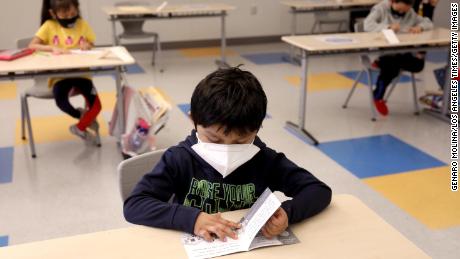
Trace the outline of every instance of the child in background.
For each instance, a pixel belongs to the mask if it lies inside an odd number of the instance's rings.
[[[433,28],[433,24],[429,18],[419,16],[412,8],[415,0],[384,0],[373,7],[370,14],[366,18],[364,22],[364,30],[370,32],[377,32],[386,29],[392,29],[396,33],[400,32],[407,33],[419,33]],[[424,53],[404,53],[402,54],[393,54],[380,56],[376,63],[380,69],[380,73],[377,80],[376,87],[374,91],[374,103],[378,112],[385,116],[388,114],[388,109],[384,100],[383,100],[387,86],[397,77],[401,70],[413,72],[420,72],[424,67]]]
[[[272,191],[280,191],[293,199],[284,202],[262,229],[262,233],[269,238],[276,236],[283,232],[289,224],[297,222],[317,214],[327,207],[331,199],[331,189],[306,170],[297,166],[284,155],[269,148],[257,135],[266,115],[267,99],[260,83],[251,73],[237,68],[228,68],[215,71],[202,80],[195,89],[191,99],[191,115],[195,128],[187,138],[176,146],[169,148],[152,171],[144,176],[124,203],[124,217],[131,223],[155,227],[180,230],[200,236],[211,242],[213,234],[223,241],[228,237],[237,238],[235,231],[239,224],[223,219],[219,212],[250,208],[268,186]],[[173,203],[168,203],[170,197],[174,197]]]
[[[70,49],[74,49],[89,50],[94,46],[95,34],[87,22],[80,17],[79,4],[78,0],[43,0],[41,26],[34,38],[29,45],[30,48],[41,51],[47,51],[57,55],[70,53]],[[97,133],[99,127],[96,118],[101,109],[101,104],[95,88],[90,77],[73,77],[71,78],[49,78],[49,85],[52,89],[57,106],[63,111],[73,117],[80,120],[78,123],[70,127],[70,132],[84,140],[91,140],[93,136],[87,129],[88,127]],[[88,110],[73,107],[69,101],[69,96],[73,92],[79,93],[84,96]]]

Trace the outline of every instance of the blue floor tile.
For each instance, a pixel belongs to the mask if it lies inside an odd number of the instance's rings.
[[[128,74],[141,74],[145,73],[144,69],[136,63],[134,64],[125,66],[127,75]],[[115,78],[114,74],[96,74],[96,76],[110,76],[114,78],[115,80]]]
[[[427,52],[426,58],[426,62],[427,61],[434,63],[437,63],[446,64],[448,60],[448,51],[444,50],[440,50],[436,51],[431,51]]]
[[[260,65],[275,64],[284,63],[288,63],[289,61],[289,54],[287,53],[282,52],[278,53],[267,53],[247,54],[241,56],[246,59],[255,64]]]
[[[0,247],[3,247],[8,246],[9,240],[8,236],[0,236]]]
[[[343,72],[340,72],[340,74],[354,81],[358,75],[360,71],[347,71]],[[411,79],[409,75],[403,74],[401,77],[399,82],[402,83],[407,83],[411,82]],[[366,75],[363,75],[360,80],[359,82],[363,84],[368,85],[368,80]],[[376,83],[378,75],[378,73],[373,73],[371,74],[373,85]]]
[[[13,165],[13,158],[14,148],[10,147],[5,147],[7,148],[0,148],[0,184],[9,183],[12,181]]]
[[[393,174],[416,170],[432,168],[446,165],[443,162],[408,144],[391,135],[376,136],[321,143],[318,147],[325,154],[359,178],[363,178]]]
[[[178,104],[178,108],[187,116],[189,115],[190,109],[190,104]],[[268,114],[267,113],[265,119],[271,119],[271,116]]]

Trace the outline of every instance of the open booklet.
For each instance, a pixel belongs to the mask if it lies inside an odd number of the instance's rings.
[[[248,212],[240,221],[242,227],[237,230],[238,239],[234,240],[228,237],[226,243],[216,239],[212,242],[208,242],[200,237],[193,235],[187,233],[183,235],[182,240],[186,251],[190,259],[210,258],[238,252],[248,251],[257,248],[269,246],[294,244],[300,242],[289,228],[280,235],[272,239],[265,238],[260,232],[260,230],[277,209],[280,207],[281,203],[268,187],[257,200]]]

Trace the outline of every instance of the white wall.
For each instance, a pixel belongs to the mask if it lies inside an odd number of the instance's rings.
[[[288,12],[288,8],[279,4],[280,0],[214,0],[218,2],[234,5],[237,9],[230,12],[227,18],[227,37],[240,37],[265,36],[288,34],[290,33],[291,16]],[[0,49],[14,48],[16,39],[32,36],[39,27],[41,0],[0,0]],[[201,18],[199,19],[181,19],[149,21],[146,25],[146,29],[159,32],[162,41],[173,41],[207,39],[215,39],[220,37],[220,20],[216,18]],[[89,22],[97,34],[97,44],[112,44],[111,25],[101,8],[112,5],[121,0],[80,0],[82,14]],[[440,5],[434,17],[438,17],[439,23],[443,25],[448,23],[448,15],[438,15],[442,14],[450,14],[448,0],[441,0]],[[300,33],[309,31],[312,25],[313,18],[312,14],[303,14],[298,16],[298,29]],[[213,2],[212,0],[169,0],[168,3],[200,3],[204,1]],[[155,5],[159,5],[163,0],[145,0]],[[257,14],[251,15],[252,6],[257,6]]]
[[[287,7],[281,5],[278,0],[216,0],[215,2],[230,4],[236,6],[236,10],[230,12],[227,18],[227,37],[246,37],[288,34],[290,30],[291,17]],[[0,3],[0,49],[14,48],[16,39],[32,36],[39,27],[39,19],[42,0],[17,0],[13,1],[3,0]],[[181,19],[149,21],[146,25],[146,30],[159,31],[162,41],[173,41],[207,39],[215,39],[220,37],[220,18],[201,18],[199,19]],[[118,0],[80,0],[82,14],[89,22],[97,34],[97,44],[111,44],[112,40],[111,33],[111,25],[101,8],[113,5]],[[311,30],[312,15],[308,14],[298,17],[298,27],[301,32]],[[168,3],[202,3],[202,0],[169,0]],[[257,6],[257,15],[251,15],[251,6]],[[163,0],[149,0],[152,4],[159,5]]]

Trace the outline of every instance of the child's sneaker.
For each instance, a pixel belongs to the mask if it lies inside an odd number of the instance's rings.
[[[76,125],[72,125],[71,127],[70,125],[69,131],[74,135],[80,138],[85,141],[88,141],[90,137],[87,131],[81,131]]]
[[[100,132],[99,131],[99,125],[97,121],[98,120],[94,120],[89,126],[89,128],[95,132],[96,133]]]
[[[389,112],[386,104],[384,100],[382,99],[378,100],[374,100],[374,104],[376,108],[376,109],[381,115],[386,116],[387,116]]]

